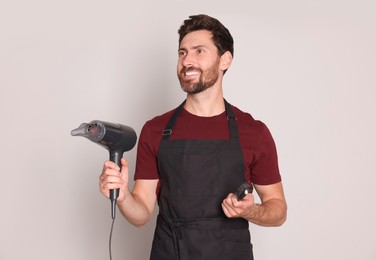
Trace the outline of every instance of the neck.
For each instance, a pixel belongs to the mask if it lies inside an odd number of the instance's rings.
[[[224,112],[225,108],[222,89],[221,87],[213,86],[200,93],[194,94],[187,94],[186,102],[184,108],[190,113],[199,116],[208,117],[218,115]]]

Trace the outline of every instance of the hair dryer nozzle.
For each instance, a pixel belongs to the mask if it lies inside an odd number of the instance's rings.
[[[81,136],[85,137],[94,142],[98,142],[102,140],[102,139],[105,134],[106,130],[102,122],[98,121],[93,121],[90,123],[83,123],[77,128],[71,131],[71,135],[74,136]]]

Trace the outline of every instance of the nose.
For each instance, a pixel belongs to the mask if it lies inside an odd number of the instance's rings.
[[[184,67],[190,67],[194,65],[194,59],[193,55],[189,52],[187,53],[182,58],[182,62],[181,62]]]

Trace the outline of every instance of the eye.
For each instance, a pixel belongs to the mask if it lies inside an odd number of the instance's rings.
[[[205,52],[204,51],[203,49],[197,49],[196,52],[197,54],[201,54]]]
[[[186,51],[180,50],[178,53],[178,55],[179,57],[184,56],[186,55]]]

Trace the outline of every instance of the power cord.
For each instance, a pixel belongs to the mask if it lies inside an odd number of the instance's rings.
[[[111,231],[110,229],[109,244],[109,252],[110,260],[112,260],[112,252],[111,248],[112,240],[113,227],[114,227],[115,218],[113,218],[112,220]]]

